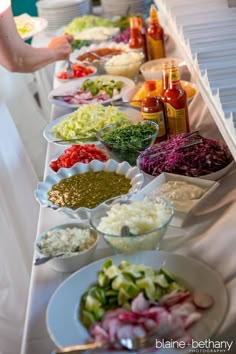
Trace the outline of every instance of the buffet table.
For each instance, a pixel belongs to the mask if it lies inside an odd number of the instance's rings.
[[[204,207],[199,210],[197,214],[192,216],[184,228],[176,228],[170,227],[166,235],[162,244],[161,249],[188,255],[203,261],[222,276],[228,291],[230,301],[227,316],[219,333],[224,341],[228,338],[234,339],[235,333],[233,329],[236,323],[236,317],[235,313],[236,305],[236,275],[235,258],[233,250],[235,239],[236,187],[236,170],[234,169],[220,181],[221,185],[215,192],[211,199],[206,201]],[[33,265],[28,305],[22,348],[22,354],[48,354],[55,347],[49,336],[46,327],[45,316],[47,305],[54,291],[69,275],[57,272],[51,270],[48,264],[37,267]],[[38,230],[38,234],[58,224],[69,222],[70,218],[65,215],[46,208],[41,208],[39,217]],[[48,147],[45,172],[45,176],[49,173],[48,162],[64,148],[49,144]],[[110,251],[102,241],[98,246],[94,259],[98,259],[111,254]],[[57,107],[52,107],[52,119],[60,116],[66,113],[65,109]],[[198,113],[205,109],[201,97],[196,97],[197,103],[192,103],[193,107],[198,106]]]
[[[196,211],[182,228],[169,227],[161,245],[161,249],[187,255],[202,261],[216,271],[222,278],[227,289],[229,300],[229,308],[225,319],[217,335],[217,339],[235,341],[231,349],[234,354],[236,350],[236,335],[235,331],[236,321],[236,262],[233,249],[236,245],[235,235],[236,195],[236,170],[234,167],[228,174],[220,180],[220,186],[201,208]],[[48,354],[56,347],[48,335],[45,316],[48,303],[52,295],[57,288],[70,274],[53,271],[48,264],[33,266],[32,271],[31,281],[21,354]],[[190,104],[190,123],[193,130],[199,129],[207,136],[218,138],[220,134],[199,92]],[[40,210],[37,235],[56,225],[68,222],[72,219],[62,213],[58,213],[48,208],[41,208]],[[49,172],[48,162],[64,150],[64,147],[48,144],[45,171],[45,178]],[[103,241],[99,242],[94,259],[99,259],[112,254]],[[54,119],[69,112],[64,108],[53,106],[50,119]],[[168,44],[168,54],[172,56],[176,48],[170,40]],[[150,181],[146,177],[145,184]]]

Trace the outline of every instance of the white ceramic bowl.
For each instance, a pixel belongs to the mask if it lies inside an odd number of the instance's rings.
[[[94,253],[98,243],[99,237],[98,233],[87,224],[83,223],[67,223],[65,224],[59,225],[48,230],[38,236],[35,242],[35,250],[38,258],[45,257],[45,255],[40,248],[38,244],[47,234],[50,230],[51,231],[58,229],[63,230],[67,228],[89,229],[90,231],[96,238],[95,242],[87,249],[81,252],[72,253],[69,255],[62,256],[51,259],[48,263],[51,268],[57,271],[62,272],[73,272],[88,264],[92,262]]]
[[[180,78],[183,71],[186,66],[185,61],[184,63],[183,59],[177,58],[160,58],[162,59],[157,59],[149,61],[141,65],[140,70],[145,80],[157,80],[162,78],[162,66],[163,64],[171,61],[175,61],[179,69],[180,73]]]
[[[57,173],[53,173],[47,176],[44,182],[39,182],[37,188],[35,192],[35,196],[40,205],[44,207],[50,207],[52,210],[64,212],[72,217],[77,218],[78,216],[83,219],[88,219],[91,211],[97,208],[90,209],[85,207],[81,207],[77,209],[73,209],[69,207],[61,207],[54,204],[48,199],[48,192],[51,190],[52,186],[58,183],[63,179],[67,178],[76,174],[81,174],[90,171],[100,171],[115,172],[119,174],[124,175],[131,180],[131,184],[132,186],[129,193],[134,193],[141,189],[144,179],[143,175],[137,167],[131,167],[129,163],[127,162],[118,163],[117,161],[111,159],[104,163],[98,160],[94,160],[88,164],[78,163],[71,168],[61,168]]]

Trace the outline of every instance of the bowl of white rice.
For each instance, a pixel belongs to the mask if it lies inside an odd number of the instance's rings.
[[[47,257],[55,257],[46,263],[53,269],[60,272],[73,272],[86,265],[92,262],[94,253],[99,239],[99,234],[86,223],[67,223],[65,224],[58,225],[42,233],[36,238],[35,245],[36,257],[40,258]]]
[[[126,198],[115,198],[100,205],[95,211],[91,213],[90,222],[92,227],[103,237],[105,241],[112,249],[114,253],[126,253],[147,250],[159,250],[161,242],[169,225],[174,213],[172,205],[169,200],[168,200],[163,197],[159,197],[154,200],[143,197],[143,200],[133,200]]]

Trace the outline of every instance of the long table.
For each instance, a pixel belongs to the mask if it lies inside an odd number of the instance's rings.
[[[236,258],[234,254],[236,247],[235,231],[236,227],[236,171],[234,167],[228,175],[222,178],[220,186],[201,208],[192,215],[185,227],[181,228],[170,227],[161,245],[161,249],[190,256],[203,262],[208,265],[220,275],[225,283],[229,298],[229,308],[224,322],[217,335],[218,340],[234,340],[235,344],[231,347],[232,353],[236,353],[236,335],[235,331],[236,319]],[[45,316],[48,303],[52,295],[57,288],[70,274],[53,271],[48,264],[38,266],[32,266],[32,272],[21,354],[48,354],[56,347],[48,335]],[[191,129],[199,129],[204,135],[218,138],[220,134],[199,92],[189,106]],[[56,212],[48,208],[40,208],[37,234],[59,224],[71,221],[70,217],[62,213]],[[65,149],[50,143],[48,145],[45,167],[45,177],[49,172],[48,162]],[[98,246],[94,259],[99,259],[112,253],[102,240]],[[68,113],[67,109],[60,107],[52,106],[51,120]]]

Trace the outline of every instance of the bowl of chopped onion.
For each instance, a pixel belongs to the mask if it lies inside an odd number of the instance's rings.
[[[114,253],[126,253],[147,250],[158,250],[168,227],[173,216],[173,208],[169,200],[162,197],[158,197],[152,200],[145,197],[140,193],[139,193],[131,198],[117,198],[109,200],[102,204],[90,214],[90,222],[92,227],[102,236],[105,241],[111,248]]]
[[[144,55],[140,52],[124,52],[124,53],[114,56],[107,60],[104,64],[104,68],[107,74],[111,75],[115,75],[127,77],[133,80],[136,80],[139,72],[140,67],[143,62],[144,58]]]

